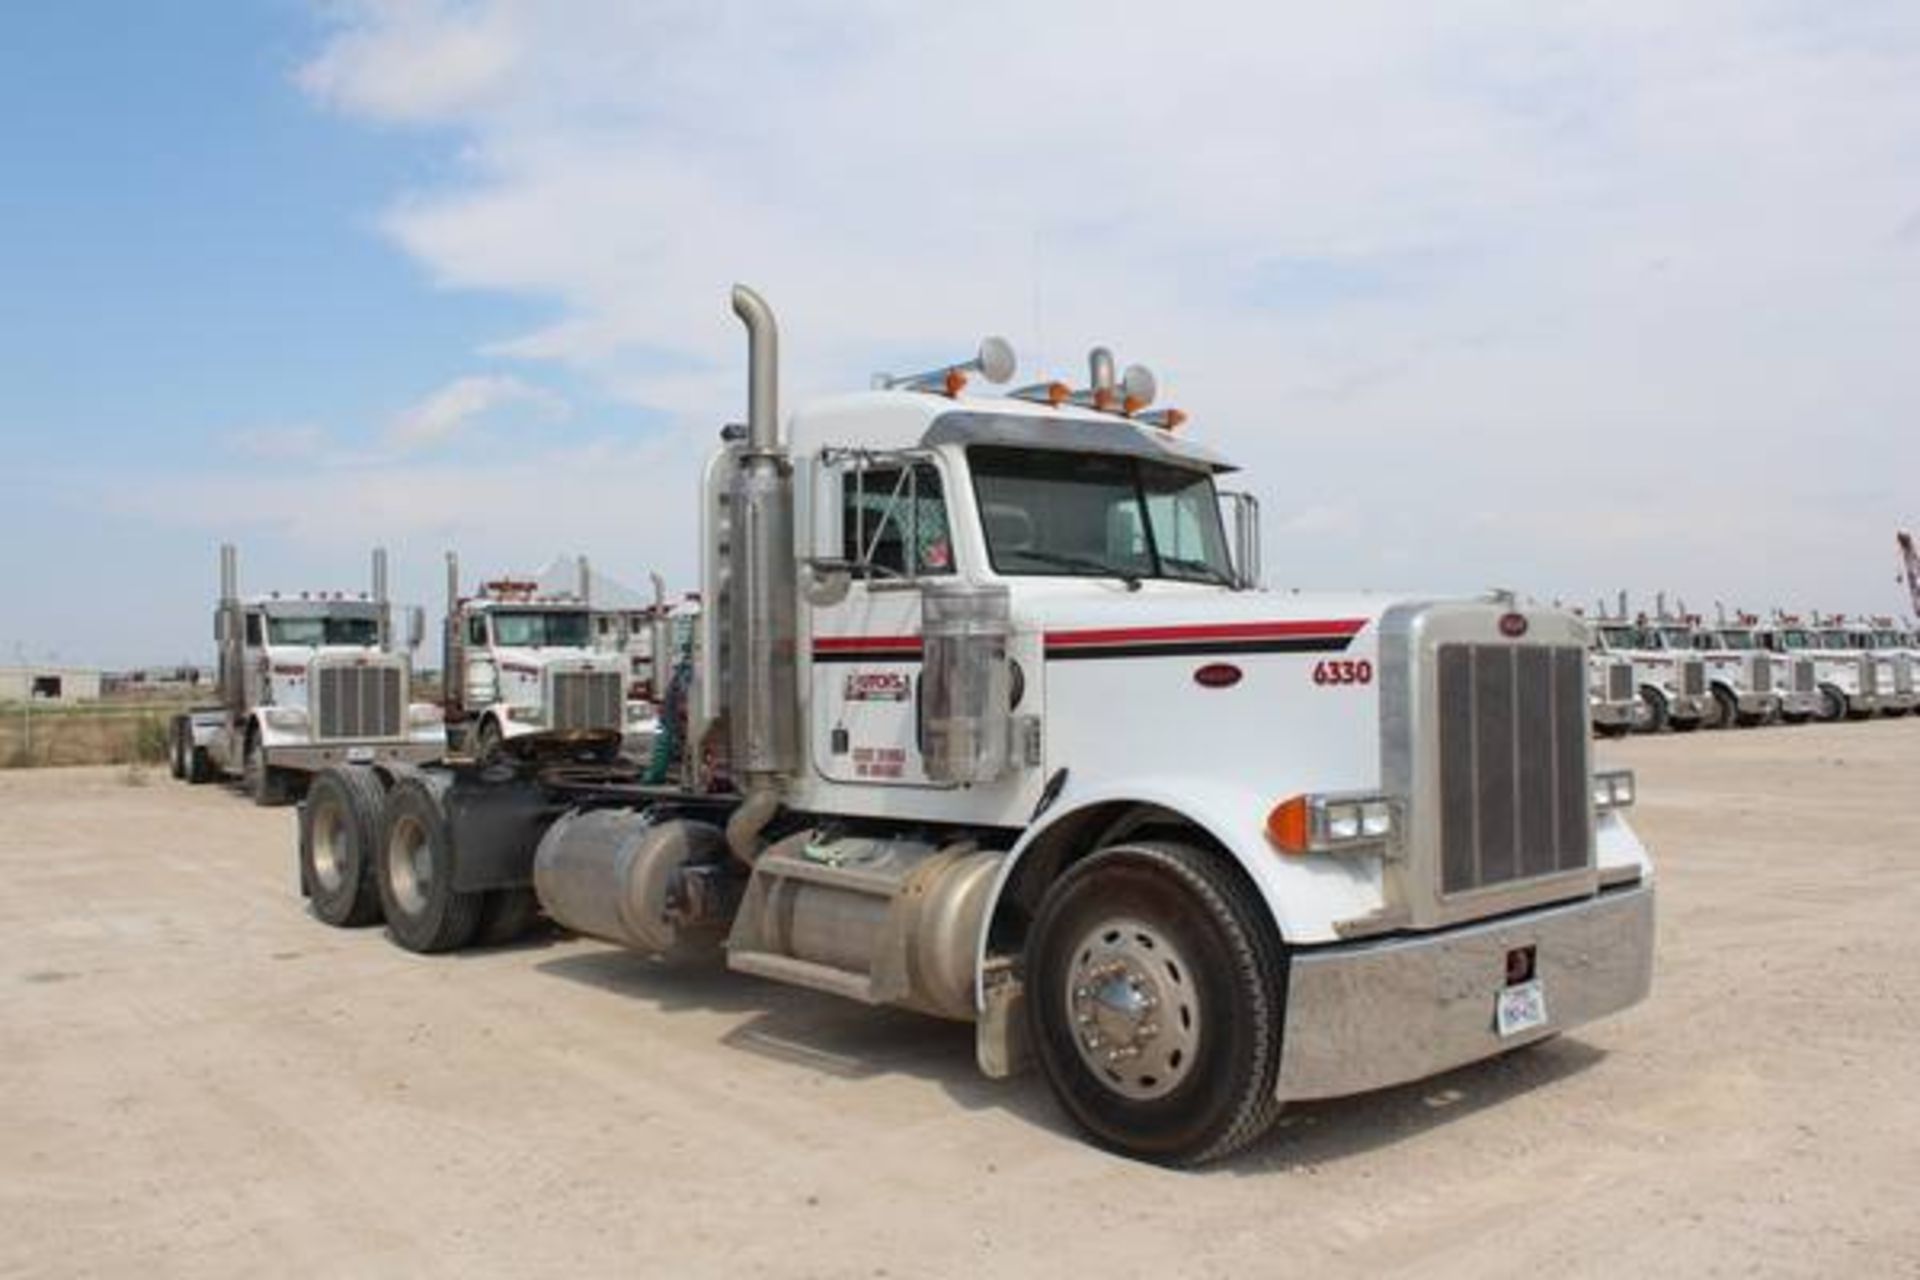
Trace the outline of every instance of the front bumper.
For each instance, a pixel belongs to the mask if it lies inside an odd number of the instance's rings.
[[[1781,694],[1781,709],[1784,715],[1809,715],[1817,713],[1820,708],[1821,696],[1817,690],[1805,692],[1788,692]]]
[[[1590,715],[1592,723],[1596,726],[1607,727],[1626,726],[1633,724],[1637,706],[1635,701],[1619,702],[1599,702],[1590,700]]]
[[[363,743],[345,742],[305,745],[267,745],[267,753],[269,765],[306,771],[317,771],[336,764],[390,762],[424,764],[442,759],[447,753],[444,743],[410,742]]]
[[[1738,710],[1741,715],[1772,715],[1780,706],[1780,696],[1771,692],[1757,692],[1749,690],[1736,690],[1735,699]]]
[[[1666,689],[1668,701],[1668,714],[1671,719],[1692,720],[1702,718],[1705,713],[1708,695],[1688,696]]]
[[[1654,889],[1649,882],[1582,900],[1427,935],[1298,951],[1290,959],[1282,1064],[1277,1093],[1288,1101],[1341,1096],[1413,1081],[1486,1058],[1627,1008],[1643,999],[1650,991],[1654,932]],[[1503,1039],[1495,1028],[1495,1001],[1506,982],[1506,953],[1524,945],[1536,948],[1536,975],[1543,985],[1548,1022],[1531,1031]]]

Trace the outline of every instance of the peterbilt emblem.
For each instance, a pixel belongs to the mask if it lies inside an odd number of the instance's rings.
[[[1205,688],[1226,688],[1238,684],[1244,673],[1238,666],[1228,663],[1209,663],[1197,669],[1193,675],[1195,682]]]
[[[1498,624],[1501,634],[1510,639],[1518,639],[1527,633],[1529,626],[1527,618],[1518,612],[1509,612],[1501,616]]]

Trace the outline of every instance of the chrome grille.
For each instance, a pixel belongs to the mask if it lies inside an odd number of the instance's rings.
[[[1457,643],[1439,645],[1437,674],[1440,750],[1441,894],[1450,895],[1584,868],[1592,859],[1586,696],[1583,654],[1576,648],[1539,645],[1519,646]]]
[[[1805,694],[1814,692],[1816,684],[1815,663],[1809,659],[1797,659],[1793,665],[1793,688],[1795,692]]]
[[[1910,695],[1913,691],[1912,660],[1908,655],[1895,655],[1893,662],[1893,688],[1899,695]]]
[[[1771,692],[1773,683],[1773,671],[1772,660],[1764,655],[1756,655],[1751,660],[1751,668],[1750,685],[1753,692],[1766,693]]]
[[[1631,663],[1615,663],[1610,666],[1607,675],[1607,696],[1609,701],[1619,702],[1630,701],[1634,696],[1634,675]]]
[[[1704,662],[1698,658],[1683,659],[1680,664],[1680,689],[1683,696],[1700,696],[1706,692],[1706,676]]]
[[[1859,660],[1859,690],[1865,694],[1872,694],[1876,692],[1878,687],[1878,673],[1877,664],[1871,657],[1864,657]]]
[[[405,712],[403,675],[398,665],[328,665],[317,668],[313,687],[316,701],[314,719],[319,739],[344,740],[386,739],[403,736]]]
[[[617,671],[562,671],[552,673],[549,724],[551,728],[568,730],[607,729],[620,730],[623,726],[624,704],[622,675]]]

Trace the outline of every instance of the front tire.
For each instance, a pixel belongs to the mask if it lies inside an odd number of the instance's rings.
[[[323,771],[314,779],[301,815],[301,882],[307,891],[313,915],[324,923],[337,927],[356,927],[378,923],[382,916],[382,904],[374,873],[386,793],[375,771],[361,766],[336,766]]]
[[[392,938],[405,949],[426,954],[457,949],[471,941],[479,927],[485,894],[456,891],[453,881],[455,857],[451,831],[435,780],[419,774],[402,778],[388,795],[376,869],[376,881],[383,910]]]
[[[1707,729],[1725,729],[1733,727],[1739,720],[1739,715],[1737,699],[1730,691],[1716,686],[1709,693],[1709,709],[1700,719],[1700,727]]]
[[[184,717],[176,717],[170,722],[169,735],[169,772],[172,779],[184,781],[188,770],[187,760],[190,750],[190,730]]]
[[[261,807],[277,807],[286,804],[290,798],[288,781],[284,771],[269,765],[257,728],[249,728],[243,751],[243,779],[245,788],[255,804]]]
[[[500,726],[495,719],[489,717],[482,720],[474,732],[471,756],[480,765],[490,765],[499,759],[502,753],[504,739]]]
[[[1036,915],[1026,949],[1027,1009],[1036,1053],[1055,1098],[1096,1143],[1129,1157],[1172,1166],[1194,1165],[1225,1156],[1264,1134],[1281,1109],[1276,1094],[1283,1026],[1284,953],[1267,912],[1252,889],[1223,861],[1188,845],[1146,842],[1108,847],[1077,863],[1049,889]]]
[[[1650,686],[1641,688],[1640,706],[1636,714],[1633,727],[1635,732],[1650,734],[1658,734],[1670,724],[1670,712],[1667,697],[1660,691]]]

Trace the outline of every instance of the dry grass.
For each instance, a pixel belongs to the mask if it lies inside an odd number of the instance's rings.
[[[168,726],[172,716],[183,708],[177,703],[144,700],[130,703],[112,702],[66,706],[0,704],[0,768],[17,768],[97,764],[158,765],[166,762]]]

